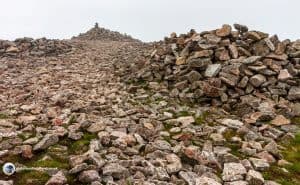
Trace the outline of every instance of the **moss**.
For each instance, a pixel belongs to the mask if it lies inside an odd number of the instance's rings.
[[[199,116],[195,118],[195,123],[196,125],[200,125],[205,123],[208,116],[209,116],[209,112],[207,111],[204,112]]]
[[[75,115],[72,115],[69,120],[68,123],[68,124],[72,124],[76,122],[76,118],[77,119]]]
[[[71,141],[68,139],[64,141],[67,143],[64,143],[68,146],[68,150],[70,154],[81,154],[87,151],[89,147],[89,144],[91,140],[97,138],[97,135],[95,134],[85,133],[81,139],[74,142],[75,141]]]
[[[0,113],[0,119],[8,119],[9,117],[9,116],[3,113]]]
[[[284,172],[280,167],[276,166],[272,166],[268,171],[264,172],[264,178],[274,180],[284,185],[292,185],[300,184],[300,133],[299,133],[295,135],[295,139],[285,146],[286,148],[282,153],[284,157],[284,159],[290,162],[290,164],[283,167],[289,172]]]
[[[36,171],[22,171],[24,172],[20,172],[14,176],[16,180],[14,181],[16,184],[17,185],[43,185],[47,182],[50,177],[47,173]]]
[[[291,119],[291,123],[295,124],[300,125],[300,117],[295,117]]]
[[[181,111],[177,113],[176,114],[177,119],[179,117],[190,116],[191,114],[187,111]]]

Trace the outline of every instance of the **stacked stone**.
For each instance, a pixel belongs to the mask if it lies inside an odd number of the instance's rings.
[[[0,57],[11,57],[30,56],[34,56],[38,57],[47,56],[56,56],[65,53],[69,52],[72,50],[72,46],[66,41],[57,40],[53,40],[44,38],[39,39],[25,38],[21,38],[14,41],[12,41],[0,40]]]
[[[86,32],[87,33],[82,33],[78,36],[77,37],[73,37],[73,39],[86,40],[95,40],[108,41],[112,41],[129,42],[140,42],[139,40],[135,39],[130,36],[126,34],[122,34],[116,31],[112,31],[108,29],[103,28],[98,26],[97,22],[94,27]]]
[[[224,25],[219,29],[198,33],[193,30],[186,34],[182,34],[178,36],[174,33],[163,41],[156,43],[155,50],[152,54],[150,59],[138,73],[133,77],[151,82],[156,81],[163,82],[171,91],[171,96],[194,101],[207,101],[215,105],[221,105],[228,109],[231,109],[239,104],[243,98],[248,98],[259,94],[267,98],[278,101],[282,98],[292,101],[300,99],[300,40],[293,42],[289,40],[280,41],[276,35],[270,36],[266,33],[258,31],[249,31],[247,26],[234,24],[235,32],[230,25]]]

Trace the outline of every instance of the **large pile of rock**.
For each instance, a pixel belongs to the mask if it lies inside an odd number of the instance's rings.
[[[139,40],[135,39],[130,36],[126,34],[122,34],[116,31],[111,31],[111,30],[100,27],[99,26],[97,22],[94,27],[86,32],[87,33],[82,33],[78,36],[77,37],[73,37],[73,39],[88,40],[94,40],[109,41],[113,41],[130,42],[140,42]]]
[[[7,56],[11,57],[32,56],[40,57],[45,56],[57,56],[57,55],[69,52],[72,50],[72,46],[66,41],[59,40],[55,40],[43,38],[39,39],[25,38],[21,38],[14,41],[0,40],[0,57],[4,57]]]
[[[156,44],[156,50],[152,53],[151,58],[137,74],[134,74],[134,78],[138,77],[140,79],[152,82],[163,81],[166,86],[171,90],[171,96],[194,101],[208,101],[214,105],[223,105],[224,108],[230,109],[241,106],[241,104],[247,103],[249,99],[255,99],[254,96],[262,98],[269,98],[276,101],[284,99],[292,101],[300,99],[300,40],[293,42],[289,40],[280,41],[276,35],[269,37],[269,34],[258,31],[248,31],[247,26],[234,24],[235,32],[230,25],[223,25],[220,29],[198,33],[192,30],[188,33],[177,36],[176,33],[172,33],[170,37]]]

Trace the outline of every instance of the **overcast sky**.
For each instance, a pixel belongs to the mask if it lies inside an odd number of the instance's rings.
[[[209,30],[217,28],[226,23],[230,24],[237,23],[247,24],[250,29],[255,29],[273,34],[278,34],[281,39],[289,38],[293,40],[300,38],[300,26],[299,15],[300,0],[190,0],[0,0],[1,4],[0,17],[0,39],[13,39],[26,36],[37,38],[41,37],[67,39],[81,32],[84,32],[98,22],[100,26],[126,33],[144,41],[150,41],[159,40],[168,35],[174,31],[178,33],[185,33],[193,28],[199,31]]]

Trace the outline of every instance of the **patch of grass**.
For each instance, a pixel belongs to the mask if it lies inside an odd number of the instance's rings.
[[[24,171],[22,172],[18,172],[20,173],[16,174],[16,180],[14,181],[16,184],[17,185],[43,185],[48,181],[50,177],[47,173],[36,171]]]
[[[0,119],[8,119],[9,117],[9,116],[3,113],[0,113]]]
[[[66,140],[61,141],[61,145],[62,144],[68,147],[68,152],[71,154],[81,154],[85,152],[89,149],[89,144],[91,140],[97,138],[97,134],[85,133],[81,139],[74,142],[69,139],[64,139]]]
[[[190,116],[191,114],[187,111],[181,111],[177,113],[176,114],[177,119],[179,117]]]
[[[295,124],[300,125],[300,117],[295,117],[291,119],[291,123]]]
[[[209,116],[209,113],[210,112],[206,111],[204,112],[199,116],[195,118],[195,124],[198,125],[204,124],[206,122],[206,118]]]
[[[51,168],[68,169],[69,167],[69,165],[67,161],[59,161],[55,159],[48,159],[44,160],[40,160],[36,161],[33,163],[32,163],[31,167],[47,167]]]
[[[300,184],[300,133],[299,133],[295,135],[295,139],[285,146],[286,148],[282,153],[284,157],[284,159],[292,163],[283,167],[288,170],[288,172],[284,172],[280,167],[276,166],[271,166],[271,167],[268,171],[264,172],[264,177],[267,179],[274,180],[282,184],[283,185],[293,185]]]
[[[72,115],[68,122],[68,124],[72,124],[76,122],[77,120],[75,119],[77,119],[75,115]]]

